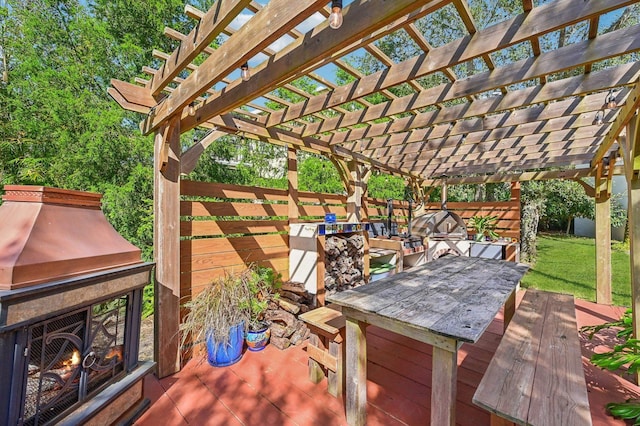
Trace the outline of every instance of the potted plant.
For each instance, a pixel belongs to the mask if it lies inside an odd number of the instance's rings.
[[[497,239],[499,236],[494,230],[497,224],[498,220],[498,216],[494,215],[488,215],[484,216],[476,215],[469,218],[469,225],[475,232],[475,241],[483,241],[487,235],[489,237],[493,240]]]
[[[246,341],[248,350],[253,351],[261,351],[266,345],[270,337],[269,323],[265,319],[265,311],[267,310],[269,301],[278,297],[274,290],[281,285],[281,275],[274,272],[271,268],[259,267],[252,267],[250,278],[248,282],[250,297],[247,302],[249,317],[248,329],[246,336]]]
[[[247,302],[251,297],[249,285],[252,274],[251,270],[246,270],[241,273],[232,275],[228,274],[213,281],[202,291],[184,305],[188,312],[180,326],[182,347],[188,349],[201,342],[206,342],[208,363],[213,366],[225,366],[233,364],[241,359],[244,341],[244,332],[250,318]]]

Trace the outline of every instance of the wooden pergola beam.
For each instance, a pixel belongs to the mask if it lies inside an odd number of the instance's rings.
[[[592,153],[597,147],[598,138],[573,139],[569,149],[565,141],[551,142],[543,141],[538,144],[529,142],[524,146],[520,146],[518,139],[510,142],[510,146],[505,144],[506,148],[498,148],[487,150],[468,148],[464,145],[462,150],[456,148],[437,151],[428,156],[424,154],[395,156],[383,156],[389,164],[403,164],[410,163],[415,166],[432,165],[472,161],[486,161],[495,160],[511,162],[516,161],[523,156],[541,155],[546,154],[549,158],[572,150],[576,152],[588,150]],[[542,139],[542,135],[532,135]]]
[[[275,114],[269,121],[269,126],[277,125],[321,110],[325,108],[339,105],[403,83],[408,80],[418,78],[465,62],[528,40],[532,37],[539,36],[624,6],[634,2],[626,0],[591,0],[577,4],[569,0],[559,0],[535,8],[527,14],[522,14],[476,33],[472,36],[467,36],[395,65],[386,70],[375,73],[328,93],[312,97],[308,103],[297,104],[295,108]]]
[[[492,150],[521,147],[518,141],[525,141],[535,139],[537,144],[597,137],[604,136],[609,128],[608,124],[596,125],[592,124],[594,114],[586,114],[586,116],[570,116],[559,119],[552,123],[542,122],[535,122],[530,125],[525,125],[453,135],[445,135],[441,137],[430,137],[431,129],[421,129],[410,132],[397,133],[386,137],[377,137],[369,142],[356,143],[357,150],[373,158],[390,157],[397,159],[405,158],[410,159],[418,157],[409,155],[419,153],[419,157],[430,157],[435,154],[446,155],[462,149],[462,153],[477,152],[484,152]]]
[[[252,0],[226,0],[216,2],[206,13],[199,22],[197,26],[182,40],[179,47],[171,53],[170,57],[166,61],[160,68],[148,86],[152,96],[158,96],[163,89],[214,40],[249,3]]]
[[[182,124],[185,129],[193,128],[200,123],[230,110],[268,92],[287,80],[295,77],[308,69],[310,64],[331,56],[379,29],[409,13],[419,5],[428,4],[434,10],[446,3],[448,0],[396,0],[392,2],[381,0],[371,0],[361,3],[353,3],[342,10],[349,23],[334,31],[325,24],[276,54],[269,62],[269,66],[255,71],[249,81],[227,86],[218,96],[212,97],[197,110],[195,120],[185,118]],[[277,0],[272,0],[256,17],[263,12]],[[291,5],[299,3],[288,1],[290,13]],[[145,128],[153,129],[153,124]],[[154,118],[153,123],[158,122]]]
[[[227,132],[215,130],[213,130],[206,134],[201,140],[197,142],[182,153],[180,173],[183,174],[189,174],[194,170],[200,157],[206,148],[216,140],[223,136],[227,135]]]
[[[640,79],[638,79],[633,89],[627,98],[627,101],[617,116],[613,124],[611,129],[604,139],[599,149],[594,156],[590,164],[594,166],[602,159],[637,111],[640,106]]]
[[[557,170],[536,171],[520,173],[497,173],[489,175],[484,175],[446,178],[447,183],[452,185],[465,184],[499,183],[508,182],[521,182],[537,180],[567,179],[576,180],[595,176],[595,169],[589,168],[583,168],[579,169]],[[427,187],[434,187],[442,185],[443,179],[429,179],[424,181],[423,185]],[[614,168],[614,174],[619,175],[623,174],[623,168],[618,166]]]
[[[403,167],[411,169],[421,169],[423,172],[428,171],[433,174],[444,168],[476,168],[482,166],[490,168],[495,165],[502,165],[509,164],[514,166],[529,164],[535,162],[542,164],[546,161],[550,163],[564,159],[568,161],[573,158],[582,157],[593,153],[598,148],[594,140],[593,146],[588,146],[576,148],[561,149],[554,151],[542,151],[530,153],[516,154],[504,157],[500,156],[491,157],[469,158],[466,156],[451,156],[451,160],[447,159],[443,160],[437,158],[433,158],[429,160],[420,160],[411,162],[403,161],[396,162],[392,161],[385,164],[397,167]],[[539,168],[547,166],[536,164]]]
[[[509,173],[514,171],[524,171],[543,168],[560,167],[568,168],[576,166],[582,166],[588,163],[591,154],[584,154],[571,157],[563,156],[550,159],[535,159],[530,161],[505,162],[495,162],[491,164],[484,164],[480,162],[474,162],[470,164],[450,164],[433,168],[423,167],[425,168],[416,167],[415,172],[423,175],[434,176],[463,176],[472,174]]]
[[[571,68],[617,56],[622,54],[640,50],[640,25],[601,35],[593,40],[588,40],[544,53],[537,57],[518,61],[492,71],[474,75],[465,79],[427,89],[422,92],[379,104],[365,110],[351,112],[340,118],[326,120],[322,124],[315,126],[310,125],[303,135],[311,135],[374,120],[381,118],[432,105],[439,102],[450,101],[485,92],[508,85],[524,82],[541,76],[558,72]],[[622,44],[620,40],[629,40]],[[267,124],[272,124],[271,118]],[[557,98],[563,97],[559,93]],[[313,104],[311,99],[309,105]]]
[[[242,132],[263,141],[279,145],[283,145],[287,144],[293,147],[306,150],[311,152],[329,155],[334,155],[346,161],[354,159],[364,164],[368,164],[377,168],[383,168],[390,173],[403,176],[416,177],[416,175],[409,170],[390,166],[361,154],[349,151],[341,147],[331,147],[326,143],[310,137],[301,137],[296,133],[280,128],[268,128],[260,124],[228,115],[215,118],[209,121],[209,125],[214,126],[219,130],[224,130],[230,133],[235,133]]]
[[[375,129],[381,126],[387,126],[391,132],[407,120],[411,120],[411,125],[415,127],[423,127],[441,123],[449,123],[459,120],[518,109],[531,105],[546,103],[553,109],[556,103],[550,101],[582,95],[587,93],[600,91],[608,88],[626,84],[630,78],[637,78],[640,74],[640,63],[632,63],[593,73],[568,78],[541,85],[510,92],[503,96],[484,99],[478,99],[471,103],[460,104],[437,111],[431,111],[418,114],[403,121],[397,120],[387,123],[375,124],[368,128]],[[314,131],[308,132],[316,134],[322,132],[334,130],[339,127],[353,125],[357,118],[349,116],[349,123],[343,118],[341,123],[337,125],[333,123],[307,123],[307,129],[315,127]],[[347,131],[334,133],[329,136],[319,137],[334,143],[339,143],[341,139],[339,135],[344,134],[344,139],[359,139],[369,136],[376,136],[376,134],[368,135],[360,134],[367,129],[351,129]],[[387,113],[373,114],[369,109],[367,117],[373,120],[381,118]],[[532,108],[530,113],[524,110],[517,111],[517,114],[534,114],[539,108]],[[364,117],[365,110],[351,114]],[[563,102],[578,102],[575,98]],[[398,131],[404,130],[400,127]]]
[[[231,37],[217,49],[217,54],[209,56],[199,68],[198,72],[190,74],[180,86],[164,101],[157,107],[155,113],[151,115],[145,120],[143,129],[146,134],[155,129],[169,117],[181,113],[186,106],[203,92],[269,45],[307,18],[326,2],[322,0],[298,0],[294,2],[287,0],[271,0],[262,10],[257,13]],[[206,14],[212,13],[215,15],[216,3]],[[235,105],[232,109],[246,102],[242,102]],[[285,9],[289,13],[281,13]],[[236,15],[229,15],[232,19]]]
[[[547,127],[546,121],[551,125],[562,120],[570,120],[572,128],[592,124],[595,117],[594,111],[600,111],[602,107],[603,93],[597,93],[586,96],[581,99],[572,98],[546,104],[533,106],[526,109],[512,110],[483,117],[472,117],[458,121],[455,111],[448,114],[448,108],[437,112],[431,111],[382,123],[375,123],[365,127],[360,127],[332,133],[328,135],[318,135],[318,139],[326,141],[332,144],[343,144],[368,138],[399,133],[431,126],[431,131],[427,134],[428,139],[496,129],[506,129],[510,132],[517,126],[525,126],[530,127],[534,123],[542,129]],[[629,92],[628,88],[621,88],[618,96],[620,100],[619,105],[623,105]],[[617,110],[608,110],[603,117],[603,121],[607,122],[614,119]],[[456,118],[447,122],[436,117],[441,114]],[[456,112],[461,113],[465,112],[455,106]]]

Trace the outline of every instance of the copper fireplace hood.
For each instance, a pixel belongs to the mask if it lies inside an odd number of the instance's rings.
[[[0,210],[0,221],[3,231],[0,235],[0,290],[10,290],[113,268],[142,263],[140,250],[120,236],[105,218],[100,208],[101,195],[92,193],[37,186],[7,185]]]

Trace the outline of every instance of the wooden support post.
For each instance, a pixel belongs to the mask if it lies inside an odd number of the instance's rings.
[[[612,303],[611,276],[611,231],[610,208],[610,194],[611,180],[613,176],[613,167],[607,168],[608,176],[603,176],[604,167],[600,162],[597,167],[598,170],[595,177],[595,182],[593,187],[581,179],[575,179],[584,189],[587,196],[593,197],[596,203],[595,228],[595,241],[596,289],[596,302],[602,304],[610,305]],[[615,162],[615,156],[609,160]]]
[[[156,264],[155,277],[155,359],[157,363],[157,375],[162,378],[180,371],[180,351],[178,330],[180,322],[180,253],[179,249],[180,231],[180,134],[179,117],[175,117],[155,134],[154,177],[154,255]]]
[[[348,162],[349,180],[347,207],[347,222],[360,222],[362,217],[361,211],[362,207],[362,201],[365,191],[366,184],[363,179],[364,166],[352,160]]]
[[[455,426],[456,387],[457,381],[457,350],[453,352],[433,345],[432,364],[431,411],[431,425],[446,425]],[[453,343],[455,348],[455,340]]]
[[[610,305],[612,301],[611,272],[611,240],[610,195],[608,191],[609,180],[613,177],[609,176],[601,181],[599,187],[596,187],[596,194],[600,194],[595,199],[596,206],[595,219],[595,224],[596,278],[596,302],[600,304]]]
[[[503,316],[504,318],[503,330],[506,331],[515,313],[516,305],[516,291],[514,290],[510,295],[505,303]]]
[[[521,219],[521,183],[518,181],[512,181],[510,189],[510,201],[517,203],[517,217]],[[520,248],[519,246],[515,249],[516,253],[513,257],[513,261],[518,262],[520,257],[519,252]],[[521,221],[518,221],[518,240],[521,240],[521,236],[522,232],[521,227]]]
[[[628,186],[629,198],[629,216],[628,218],[630,226],[630,262],[632,293],[633,320],[634,336],[636,339],[640,334],[640,178],[636,172]],[[636,379],[640,381],[640,373],[636,373]]]
[[[625,166],[628,189],[628,216],[630,236],[630,258],[633,322],[634,338],[640,337],[640,175],[640,114],[636,113],[627,126],[627,133],[626,140],[620,145],[623,150],[623,158],[625,162]],[[636,379],[640,381],[640,373],[636,373]]]
[[[298,197],[298,189],[299,185],[298,181],[297,160],[297,152],[296,148],[292,146],[288,146],[287,153],[288,177],[288,217],[289,223],[297,223],[299,220]]]
[[[335,372],[330,369],[327,370],[328,392],[333,396],[339,398],[343,398],[345,374],[345,369],[338,367]],[[328,342],[329,350],[329,354],[333,356],[337,360],[336,363],[339,367],[343,365],[343,360],[344,346],[343,342],[330,341]]]
[[[317,239],[316,245],[317,257],[317,280],[316,303],[317,306],[325,306],[325,298],[326,296],[325,283],[324,279],[326,270],[325,266],[326,254],[326,236],[322,236]]]
[[[308,359],[308,367],[309,379],[312,383],[317,384],[323,379],[325,375],[321,364],[310,356]],[[319,335],[315,333],[312,333],[309,338],[309,347],[313,347],[323,349],[325,349],[324,345]]]
[[[347,380],[346,387],[346,415],[347,423],[351,426],[362,426],[366,425],[367,388],[367,359],[366,336],[366,324],[347,317],[346,322],[346,376]]]

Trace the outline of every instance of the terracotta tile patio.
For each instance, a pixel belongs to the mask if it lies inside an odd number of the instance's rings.
[[[237,364],[224,368],[212,368],[205,362],[191,361],[179,374],[159,380],[149,376],[145,383],[145,394],[151,401],[151,408],[135,423],[139,425],[341,425],[346,423],[343,402],[327,394],[326,380],[316,386],[307,379],[307,356],[303,345],[280,351],[271,345],[259,353],[247,352]],[[427,423],[430,415],[431,347],[372,326],[368,328],[368,425],[422,425]],[[462,345],[458,359],[457,425],[489,425],[489,415],[471,403],[475,390],[501,338],[503,321],[500,313],[476,345]],[[593,367],[587,360],[591,353],[604,350],[604,344],[611,344],[612,332],[604,340],[592,341],[583,340],[583,359],[594,425],[625,425],[622,421],[612,419],[605,413],[604,404],[611,401],[622,401],[631,397],[640,398],[640,388],[617,376]],[[578,326],[600,323],[620,318],[625,308],[604,306],[576,300]]]

